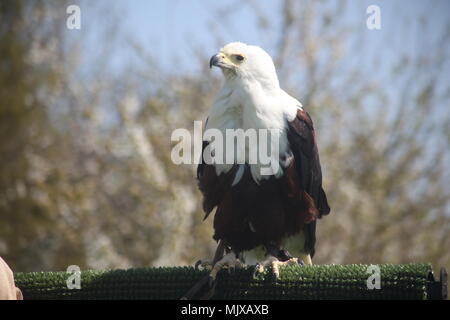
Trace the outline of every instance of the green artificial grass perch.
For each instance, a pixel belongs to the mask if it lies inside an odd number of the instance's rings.
[[[219,273],[218,282],[213,299],[251,299],[264,300],[289,299],[446,299],[446,276],[445,269],[441,270],[441,281],[435,281],[430,264],[407,264],[395,265],[387,264],[377,265],[380,269],[380,289],[368,289],[367,281],[371,274],[368,270],[369,265],[355,265],[331,265],[291,266],[281,267],[279,280],[275,279],[269,269],[254,279],[253,268],[249,267],[229,272],[224,270]],[[16,284],[22,291],[25,299],[180,299],[188,289],[208,272],[197,270],[191,267],[165,267],[163,268],[140,268],[124,270],[93,270],[81,271],[81,289],[68,289],[67,282],[71,274],[66,272],[32,272],[15,274]]]

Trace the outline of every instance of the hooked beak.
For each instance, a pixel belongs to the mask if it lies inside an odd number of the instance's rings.
[[[234,64],[228,59],[226,55],[221,52],[212,56],[209,62],[209,66],[211,69],[213,65],[214,66],[218,67],[223,71],[228,74],[231,72],[235,73],[236,72],[236,68]]]
[[[216,54],[212,56],[209,62],[209,67],[212,68],[212,66],[219,66],[219,64],[221,60],[221,56],[218,54]]]

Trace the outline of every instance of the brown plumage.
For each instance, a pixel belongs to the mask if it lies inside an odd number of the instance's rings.
[[[322,188],[322,180],[321,169],[312,121],[306,111],[299,109],[296,118],[288,124],[287,134],[292,158],[283,170],[283,174],[280,178],[271,177],[256,184],[251,175],[249,166],[245,164],[245,171],[239,183],[232,185],[238,166],[236,165],[229,171],[218,176],[213,165],[202,164],[198,166],[197,174],[199,187],[203,195],[203,205],[206,219],[215,207],[218,207],[214,217],[214,240],[221,240],[236,253],[249,250],[261,245],[267,247],[271,245],[280,246],[284,238],[297,234],[304,229],[306,235],[305,252],[314,255],[315,239],[315,219],[327,214],[330,210],[325,193]],[[204,148],[208,145],[205,141]]]

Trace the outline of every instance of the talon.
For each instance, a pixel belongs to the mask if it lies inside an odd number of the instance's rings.
[[[282,264],[278,261],[273,261],[271,265],[272,265],[272,271],[273,275],[275,275],[276,280],[280,279],[279,269],[279,265]]]
[[[264,272],[264,268],[260,263],[256,263],[254,267],[254,269],[252,273],[252,278],[255,279],[257,278],[258,274],[262,273]]]
[[[195,264],[194,268],[196,269],[194,270],[200,270],[209,269],[213,266],[211,266],[211,262],[209,261],[198,260]]]
[[[303,266],[305,265],[304,261],[299,259],[298,262],[297,260],[298,265]]]

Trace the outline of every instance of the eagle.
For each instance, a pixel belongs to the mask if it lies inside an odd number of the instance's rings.
[[[197,169],[198,186],[203,196],[203,208],[206,219],[215,209],[213,238],[219,243],[212,262],[210,274],[190,290],[184,297],[189,299],[205,284],[212,289],[215,285],[217,273],[224,267],[234,268],[243,264],[244,253],[260,248],[264,249],[265,259],[255,265],[255,272],[260,272],[269,266],[278,278],[280,266],[291,263],[312,264],[316,241],[316,220],[330,213],[327,197],[322,187],[322,175],[315,130],[311,118],[300,102],[281,89],[273,60],[261,47],[234,42],[226,45],[210,59],[209,66],[221,68],[225,80],[206,119],[205,129],[225,134],[231,130],[266,130],[272,134],[264,140],[259,136],[256,142],[237,145],[235,140],[225,143],[224,156],[233,151],[233,157],[227,157],[227,161],[207,161],[206,152],[214,153],[210,147],[214,141],[203,138],[202,160]],[[249,154],[261,148],[269,151],[274,144],[278,147],[269,164],[250,158]],[[291,256],[289,244],[294,248],[299,248],[297,257]],[[206,266],[206,262],[200,261],[196,265]]]

